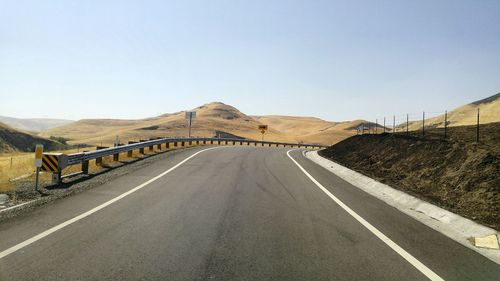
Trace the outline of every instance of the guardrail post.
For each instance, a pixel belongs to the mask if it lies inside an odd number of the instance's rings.
[[[178,145],[179,144],[175,141],[172,143],[174,143],[174,147],[177,147]]]
[[[190,140],[188,144],[189,144],[190,147],[192,145],[192,141]]]
[[[103,158],[102,157],[98,157],[97,159],[96,157],[96,165],[101,166],[102,166],[103,162]],[[96,150],[100,150],[108,148],[108,147],[101,146],[97,146],[96,149]]]
[[[162,150],[161,143],[159,144],[157,144],[157,148],[158,150]]]
[[[119,153],[117,153],[113,155],[113,161],[118,162],[119,160]]]
[[[212,144],[213,146],[214,142],[213,139],[212,141],[211,139],[210,144]]]
[[[220,145],[221,143],[220,139],[219,141],[218,139],[217,144]]]
[[[62,181],[62,172],[60,171],[56,173],[52,173],[52,183],[57,185],[61,183]]]
[[[82,162],[82,172],[85,174],[89,174],[89,162],[90,161],[86,160]]]
[[[235,145],[236,143],[236,141],[232,141],[232,144]]]
[[[140,154],[144,154],[143,155],[145,154],[145,150],[143,146],[142,148],[139,149]],[[142,140],[141,138],[140,142],[144,142],[147,140]]]
[[[181,143],[182,148],[183,147],[185,146],[185,142],[183,140]]]
[[[226,139],[225,144],[226,145],[228,145],[228,141]]]
[[[196,142],[196,145],[200,145],[200,141],[198,139]]]
[[[168,149],[170,147],[170,143],[168,142],[166,142],[166,148]]]
[[[203,140],[203,145],[206,145],[206,140]]]
[[[129,150],[128,152],[127,150],[127,156],[128,158],[132,158],[133,156],[133,150]],[[137,142],[134,141],[129,141],[128,144],[133,144]]]

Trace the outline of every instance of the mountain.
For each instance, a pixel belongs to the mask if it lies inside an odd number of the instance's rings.
[[[20,130],[32,132],[39,132],[70,123],[75,121],[69,120],[59,119],[37,118],[24,119],[2,116],[0,116],[0,122],[1,122],[13,128]]]
[[[448,112],[448,126],[454,126],[475,125],[477,122],[477,111],[479,108],[480,114],[480,124],[485,124],[489,123],[500,122],[500,92],[494,95],[462,106]],[[425,125],[432,127],[444,127],[445,118],[444,114],[431,118],[425,119]],[[413,122],[409,122],[409,130],[416,130],[421,129],[422,125],[421,121],[415,121]],[[405,127],[405,124],[401,124],[397,127]]]
[[[266,116],[248,116],[232,106],[219,102],[212,102],[193,109],[197,115],[192,124],[192,136],[207,137],[215,136],[215,130],[251,139],[261,139],[262,135],[258,129],[258,125],[269,124],[269,129],[264,136],[265,140],[289,142],[310,142],[320,144],[331,144],[356,133],[354,126],[358,121],[352,122],[332,122],[310,117]],[[101,119],[86,119],[45,131],[39,134],[46,137],[55,136],[71,139],[70,143],[101,144],[111,145],[115,142],[117,135],[121,142],[126,142],[130,140],[137,140],[163,136],[186,136],[188,130],[184,112],[176,112],[139,120]]]
[[[6,125],[7,124],[0,123],[0,153],[23,152],[28,152],[33,151],[36,144],[44,144],[44,150],[51,150],[64,149],[66,146],[58,142],[47,139],[16,130]]]

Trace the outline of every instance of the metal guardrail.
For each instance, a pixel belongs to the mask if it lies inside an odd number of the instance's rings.
[[[143,150],[144,148],[157,146],[161,149],[161,144],[167,144],[168,148],[170,143],[174,143],[174,147],[179,141],[183,147],[185,143],[199,145],[224,145],[232,143],[234,146],[238,143],[241,145],[245,144],[249,145],[251,144],[265,146],[275,146],[309,148],[318,149],[326,147],[320,145],[292,143],[276,142],[251,140],[247,139],[225,138],[159,138],[157,139],[152,139],[135,143],[108,148],[99,149],[94,151],[82,152],[68,155],[64,154],[45,153],[44,157],[56,155],[62,161],[58,161],[57,171],[53,171],[53,183],[60,183],[62,170],[67,167],[73,165],[82,164],[82,169],[83,173],[88,173],[88,162],[95,159],[100,162],[102,162],[102,157],[110,156],[114,156],[117,162],[119,158],[119,154],[125,152],[132,153],[133,150]]]

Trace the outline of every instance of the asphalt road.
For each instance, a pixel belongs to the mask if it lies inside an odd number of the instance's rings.
[[[287,148],[236,147],[217,148],[201,152],[187,160],[192,154],[207,148],[198,148],[166,155],[163,159],[146,168],[142,168],[88,191],[55,202],[20,216],[0,223],[0,280],[429,280],[423,272],[385,243],[321,190],[287,155]],[[455,242],[347,183],[304,157],[301,151],[294,151],[290,154],[310,175],[347,206],[431,271],[445,280],[500,280],[500,266]]]

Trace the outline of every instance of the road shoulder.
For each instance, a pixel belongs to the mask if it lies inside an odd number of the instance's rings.
[[[341,178],[356,187],[381,200],[393,207],[459,243],[464,246],[473,250],[500,265],[500,250],[480,248],[473,245],[471,241],[477,237],[483,237],[491,235],[500,235],[497,231],[455,214],[379,182],[318,155],[317,151],[309,151],[304,154],[310,160]]]

